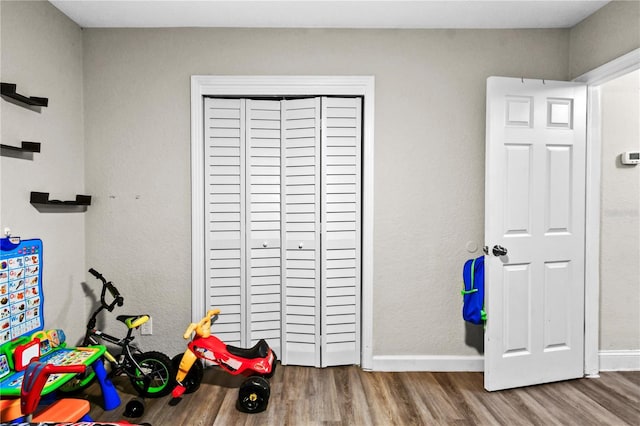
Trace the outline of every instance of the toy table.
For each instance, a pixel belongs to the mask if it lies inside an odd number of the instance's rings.
[[[95,346],[86,348],[59,348],[40,358],[41,362],[57,365],[73,365],[82,364],[88,366],[92,366],[107,349],[103,346]],[[2,397],[11,396],[20,396],[20,391],[24,374],[24,371],[18,371],[9,375],[0,382],[0,394]],[[51,374],[41,392],[42,395],[46,395],[56,390],[74,377],[76,374]],[[95,364],[101,364],[100,362]]]
[[[111,410],[120,405],[120,399],[112,383],[107,377],[101,357],[106,350],[105,346],[98,345],[86,348],[70,348],[64,346],[64,333],[60,330],[44,331],[42,270],[43,262],[43,245],[40,239],[22,240],[10,237],[0,239],[0,397],[19,397],[26,365],[34,358],[46,363],[57,365],[81,364],[92,367],[100,384],[104,400],[104,410]],[[44,395],[51,393],[73,378],[76,374],[51,374],[40,394]]]

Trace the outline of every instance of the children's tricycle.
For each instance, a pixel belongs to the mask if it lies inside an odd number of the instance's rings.
[[[266,410],[270,394],[270,387],[268,379],[272,377],[275,371],[277,356],[264,339],[259,340],[252,348],[244,349],[225,344],[219,339],[211,334],[211,320],[221,312],[217,309],[208,311],[205,317],[201,319],[199,323],[191,323],[182,337],[188,340],[195,331],[195,335],[184,353],[174,357],[173,362],[178,371],[176,377],[177,385],[172,392],[173,398],[178,398],[184,393],[191,393],[198,389],[203,376],[203,368],[200,360],[208,360],[218,365],[227,372],[233,375],[242,375],[248,378],[240,385],[237,407],[241,412],[256,413]]]

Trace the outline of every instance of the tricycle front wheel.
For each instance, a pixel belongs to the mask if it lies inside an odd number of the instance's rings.
[[[192,393],[196,391],[199,387],[202,381],[204,372],[202,364],[200,360],[196,359],[189,371],[185,377],[182,381],[182,385],[186,389],[184,393]],[[172,366],[175,371],[178,372],[181,361],[184,354],[180,353],[172,358]]]

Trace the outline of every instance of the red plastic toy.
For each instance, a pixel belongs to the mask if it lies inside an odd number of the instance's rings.
[[[42,388],[51,374],[64,373],[82,373],[86,370],[86,365],[72,365],[60,366],[42,363],[38,361],[32,361],[26,368],[21,390],[21,411],[26,417],[26,422],[59,421],[73,422],[78,420],[87,421],[92,421],[88,414],[90,407],[88,401],[79,399],[63,399],[58,401],[41,412],[34,418],[33,414],[38,406],[40,400]]]
[[[227,345],[211,333],[211,320],[220,313],[219,309],[208,311],[205,317],[201,319],[199,323],[191,323],[184,334],[183,338],[188,339],[195,333],[184,354],[174,357],[173,362],[178,371],[176,378],[177,385],[172,392],[173,398],[179,398],[182,394],[194,392],[199,387],[203,374],[203,368],[198,359],[211,361],[217,364],[230,374],[248,377],[240,387],[237,407],[241,411],[252,413],[262,412],[266,409],[270,394],[270,387],[268,379],[272,377],[275,371],[277,356],[263,338],[251,348],[246,349]]]

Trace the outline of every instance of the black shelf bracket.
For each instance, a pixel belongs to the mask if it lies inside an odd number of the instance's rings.
[[[3,97],[7,97],[27,106],[34,107],[48,107],[48,98],[40,97],[33,97],[35,96],[28,97],[20,94],[16,92],[16,84],[2,82],[0,85],[0,92]]]
[[[85,195],[76,195],[76,199],[71,201],[49,200],[49,193],[41,192],[30,192],[30,203],[41,212],[59,212],[63,211],[70,212],[83,212],[87,210],[87,206],[91,205],[91,196]]]
[[[34,142],[22,141],[20,147],[10,146],[11,145],[0,144],[0,155],[10,157],[28,159],[33,159],[33,153],[40,153],[41,148],[41,144],[38,142]]]

